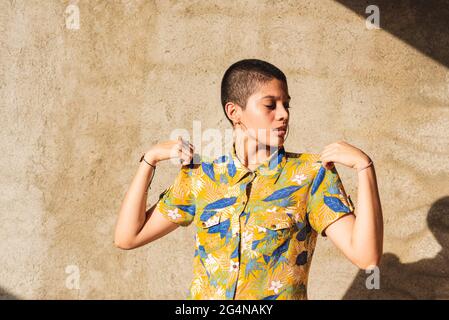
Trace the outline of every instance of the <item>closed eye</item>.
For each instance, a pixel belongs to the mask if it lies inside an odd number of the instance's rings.
[[[265,105],[266,107],[272,110],[276,108],[276,105]],[[290,106],[291,105],[287,104],[283,106],[287,109],[291,108],[290,107]]]

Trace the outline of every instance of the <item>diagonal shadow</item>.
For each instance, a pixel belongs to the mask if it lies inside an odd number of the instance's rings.
[[[390,33],[399,39],[412,46],[422,53],[445,66],[449,68],[449,2],[442,0],[397,0],[393,1],[389,0],[335,0],[339,3],[366,19],[372,13],[364,13],[368,5],[378,5],[380,13],[380,28]]]
[[[11,293],[1,287],[0,288],[0,300],[18,300],[18,297],[15,296]]]
[[[367,279],[371,274],[366,274],[365,271],[359,271],[352,284],[343,298],[352,300],[367,299],[449,299],[449,195],[440,199],[433,204],[430,209],[427,216],[427,223],[429,228],[438,242],[442,249],[435,257],[428,259],[424,259],[411,263],[401,263],[398,257],[391,253],[384,254],[380,265],[380,289],[367,289],[365,284]]]

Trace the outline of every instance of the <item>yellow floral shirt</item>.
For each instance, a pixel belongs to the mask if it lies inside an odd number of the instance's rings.
[[[308,274],[318,234],[325,236],[324,229],[339,218],[354,211],[352,201],[346,194],[336,168],[326,169],[321,165],[319,154],[286,152],[283,146],[279,148],[265,161],[252,171],[243,165],[236,155],[234,144],[230,152],[215,159],[201,159],[199,164],[192,163],[183,166],[173,184],[161,193],[157,206],[160,212],[170,220],[185,227],[193,223],[196,229],[195,237],[194,272],[187,299],[287,299],[292,300],[307,299],[307,288]]]

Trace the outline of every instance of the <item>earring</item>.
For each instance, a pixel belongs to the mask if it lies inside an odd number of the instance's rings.
[[[245,129],[245,132],[247,128],[240,120],[235,124],[238,124]]]

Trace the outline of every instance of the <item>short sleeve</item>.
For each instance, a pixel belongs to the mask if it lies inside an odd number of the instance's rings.
[[[184,165],[180,170],[172,185],[165,189],[159,196],[159,200],[156,207],[167,219],[182,226],[188,226],[193,220],[196,210],[195,199],[192,193],[193,186],[195,178],[195,169],[188,165]]]
[[[328,226],[343,216],[354,212],[354,208],[351,199],[347,195],[335,165],[331,169],[327,169],[322,165],[321,165],[308,191],[307,210],[309,222],[312,228],[318,233],[325,237],[326,235],[324,231]]]

